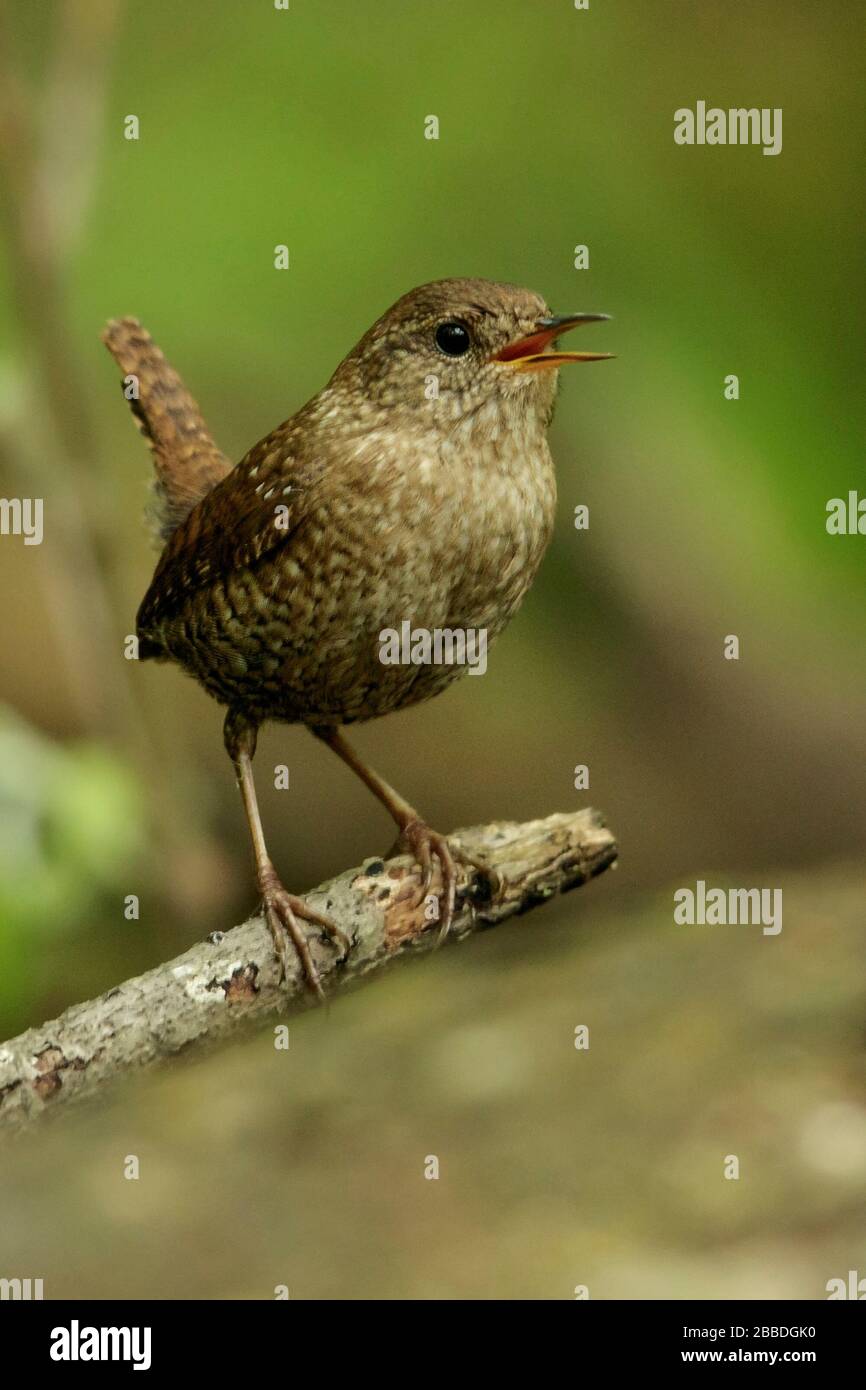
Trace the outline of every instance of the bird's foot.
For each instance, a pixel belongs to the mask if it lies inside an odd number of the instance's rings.
[[[418,900],[419,904],[428,898],[436,862],[439,867],[442,884],[438,908],[439,933],[438,942],[444,941],[452,923],[456,899],[457,877],[455,858],[445,836],[437,832],[416,816],[405,822],[389,855],[407,854],[412,856],[423,872]]]
[[[479,893],[477,882],[469,896],[473,902],[488,901],[493,893],[496,881],[495,871],[462,849],[451,845],[445,836],[435,831],[419,818],[415,817],[405,823],[389,855],[411,854],[423,872],[418,902],[428,899],[435,863],[439,866],[442,883],[438,906],[439,944],[446,938],[452,924],[457,894],[457,864],[474,869],[484,886]]]
[[[293,946],[301,963],[306,982],[321,1001],[325,998],[319,973],[312,956],[308,939],[300,922],[306,922],[319,928],[340,947],[340,963],[347,959],[352,944],[347,936],[330,918],[310,907],[304,899],[288,892],[271,867],[261,875],[259,884],[262,894],[264,913],[274,941],[275,952],[283,980],[289,979],[289,942]]]

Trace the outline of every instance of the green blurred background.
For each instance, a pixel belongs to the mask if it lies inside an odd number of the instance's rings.
[[[866,485],[863,461],[862,19],[851,3],[620,3],[506,0],[320,0],[186,3],[62,0],[3,6],[2,141],[5,216],[0,261],[0,495],[45,498],[45,543],[0,537],[0,1035],[9,1036],[243,918],[254,906],[247,840],[215,705],[177,670],[125,662],[122,647],[154,563],[142,523],[151,468],[97,334],[109,316],[141,317],[199,400],[219,445],[235,458],[315,392],[373,319],[412,285],[445,275],[485,276],[535,287],[557,311],[609,311],[616,320],[592,336],[617,362],[565,372],[552,441],[560,482],[559,530],[533,592],[492,654],[487,677],[356,733],[357,747],[441,828],[599,805],[622,843],[618,872],[531,917],[404,969],[293,1027],[290,1052],[275,1054],[270,1031],[203,1061],[183,1063],[8,1147],[0,1160],[0,1275],[44,1277],[47,1296],[268,1297],[283,1282],[295,1298],[568,1298],[580,1283],[595,1297],[823,1297],[826,1280],[866,1266],[866,983],[866,720],[866,538],[826,535],[826,501]],[[259,787],[272,852],[287,884],[302,890],[391,843],[391,827],[359,782],[301,730],[271,726],[260,741],[259,765],[290,764],[290,793]],[[696,880],[784,889],[785,930],[674,927],[672,892]],[[672,112],[697,102],[784,108],[784,149],[676,147]],[[589,794],[573,790],[575,764],[590,765]],[[725,1154],[740,1156],[741,1181],[722,1179]],[[140,1155],[141,1181],[122,1179],[126,1154]],[[740,636],[740,661],[722,659],[726,634]],[[578,1023],[591,1026],[590,1052],[572,1047]],[[590,530],[573,530],[576,504],[590,505]],[[124,920],[127,893],[141,896],[140,921]],[[276,244],[290,246],[291,270],[273,269]],[[429,1153],[440,1156],[440,1181],[422,1177]],[[140,140],[123,139],[126,115],[140,117]],[[740,400],[723,398],[727,374],[740,376]],[[589,245],[590,269],[574,269],[575,245]],[[424,140],[426,115],[439,116],[440,140]]]

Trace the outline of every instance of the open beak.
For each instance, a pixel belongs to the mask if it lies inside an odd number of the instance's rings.
[[[554,342],[565,332],[588,323],[608,320],[610,316],[603,314],[579,314],[538,319],[535,332],[509,344],[491,359],[520,370],[535,370],[546,367],[557,367],[566,362],[581,362],[603,360],[613,357],[611,353],[548,351]]]

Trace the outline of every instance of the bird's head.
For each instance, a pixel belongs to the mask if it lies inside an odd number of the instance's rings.
[[[559,349],[556,341],[568,330],[608,318],[603,314],[552,315],[544,300],[533,291],[479,279],[444,279],[420,286],[402,297],[374,324],[336,371],[331,385],[361,391],[370,408],[402,413],[407,425],[412,419],[452,431],[463,419],[476,421],[489,431],[538,422],[545,428],[552,412],[560,366],[567,363],[603,360],[613,354]]]

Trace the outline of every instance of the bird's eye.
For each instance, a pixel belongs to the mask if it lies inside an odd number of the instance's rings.
[[[469,332],[463,324],[456,321],[446,321],[438,325],[435,334],[435,340],[439,349],[448,356],[457,357],[465,354],[471,346],[471,340]]]

